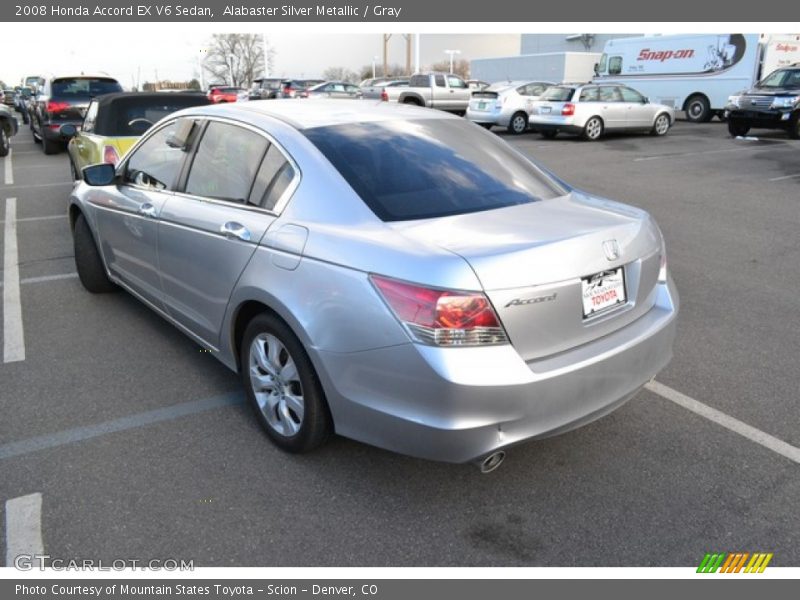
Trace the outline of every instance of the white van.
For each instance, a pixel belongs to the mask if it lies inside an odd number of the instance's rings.
[[[686,111],[687,119],[694,122],[706,122],[716,114],[722,115],[728,97],[750,87],[761,78],[779,66],[800,61],[800,34],[764,36],[759,34],[686,34],[614,39],[607,42],[592,82],[616,82],[631,86],[655,102]]]

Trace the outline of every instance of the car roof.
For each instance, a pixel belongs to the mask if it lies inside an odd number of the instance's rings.
[[[445,112],[404,104],[365,100],[355,101],[348,99],[326,99],[322,100],[308,99],[280,99],[268,102],[233,103],[193,108],[182,111],[181,115],[215,115],[245,121],[252,119],[254,113],[278,119],[299,130],[351,123],[386,122],[395,120],[422,119],[451,119],[464,121],[463,119]]]

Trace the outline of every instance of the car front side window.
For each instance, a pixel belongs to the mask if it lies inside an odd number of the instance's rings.
[[[171,123],[155,132],[135,150],[126,163],[123,181],[128,184],[160,190],[166,190],[173,189],[185,157],[185,151],[171,142],[181,120]]]

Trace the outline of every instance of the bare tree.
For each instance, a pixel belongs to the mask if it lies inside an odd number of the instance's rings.
[[[331,80],[344,81],[352,83],[357,83],[360,81],[359,74],[349,69],[342,67],[333,67],[326,69],[323,73],[323,78],[327,80]]]
[[[410,75],[406,71],[404,66],[393,64],[388,65],[387,72],[383,73],[383,64],[377,64],[375,70],[376,77],[402,77]],[[359,70],[360,79],[372,79],[372,65],[365,65]]]
[[[207,57],[204,62],[203,67],[211,76],[207,79],[213,83],[231,82],[235,86],[246,86],[255,78],[264,74],[263,36],[249,33],[234,33],[230,34],[214,34],[208,43]],[[271,73],[274,57],[274,51],[269,47],[267,53],[268,68]]]

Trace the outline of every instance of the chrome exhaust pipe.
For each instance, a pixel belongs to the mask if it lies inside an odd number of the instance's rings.
[[[500,467],[504,460],[506,455],[504,451],[500,450],[490,454],[483,459],[478,461],[475,463],[479,470],[484,474],[490,473]]]

